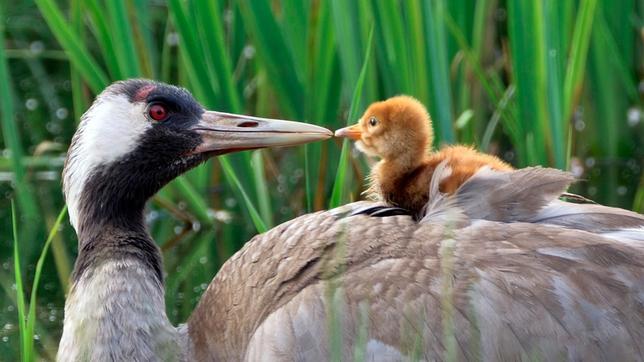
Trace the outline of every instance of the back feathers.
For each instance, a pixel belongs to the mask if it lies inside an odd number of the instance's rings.
[[[600,234],[617,239],[644,241],[644,216],[631,211],[594,204],[576,204],[559,200],[559,196],[565,193],[568,187],[575,179],[571,173],[551,168],[531,167],[508,172],[500,172],[484,167],[468,180],[451,196],[440,193],[438,187],[440,181],[451,174],[451,170],[444,161],[436,169],[430,185],[430,199],[421,216],[423,222],[444,221],[446,217],[455,222],[467,222],[475,219],[504,222],[523,222],[552,224]]]

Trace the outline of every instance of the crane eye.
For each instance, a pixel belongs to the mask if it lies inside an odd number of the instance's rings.
[[[166,106],[160,103],[154,103],[149,106],[148,110],[148,114],[150,118],[156,121],[162,121],[166,119],[168,115],[168,112]]]
[[[378,123],[378,119],[375,117],[373,116],[369,118],[369,125],[372,126],[372,127],[377,125]]]

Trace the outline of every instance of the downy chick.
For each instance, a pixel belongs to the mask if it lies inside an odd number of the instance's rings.
[[[460,145],[446,146],[432,153],[433,132],[430,117],[425,107],[415,98],[408,96],[396,96],[383,101],[372,103],[367,109],[356,125],[336,130],[335,137],[346,137],[357,141],[357,148],[367,155],[376,156],[382,159],[372,168],[370,176],[370,185],[366,192],[369,198],[383,201],[393,206],[404,208],[416,214],[420,213],[424,205],[428,202],[430,181],[436,167],[445,160],[452,171],[450,176],[442,180],[439,186],[440,191],[447,194],[452,194],[468,179],[484,166],[500,171],[511,171],[512,167],[494,156],[479,152],[471,147]]]

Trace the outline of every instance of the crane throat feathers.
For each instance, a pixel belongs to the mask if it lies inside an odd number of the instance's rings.
[[[79,246],[79,254],[75,264],[72,279],[76,281],[83,278],[85,274],[93,274],[102,264],[123,261],[130,261],[147,270],[147,275],[154,277],[157,283],[162,287],[164,279],[161,253],[158,247],[145,231],[133,229],[125,232],[122,228],[115,228],[108,225],[101,228],[101,232],[85,239]]]
[[[186,360],[186,345],[183,341],[182,331],[173,327],[166,316],[162,284],[157,280],[139,260],[125,257],[117,260],[112,259],[101,263],[90,273],[86,273],[76,280],[68,297],[65,309],[65,322],[58,354],[59,360],[155,360],[157,356],[171,356],[170,360]],[[98,345],[108,348],[94,348]]]
[[[208,154],[187,154],[176,156],[184,151],[180,147],[193,148],[198,144],[198,136],[194,139],[184,139],[181,145],[167,144],[168,153],[158,153],[151,155],[144,149],[154,147],[153,143],[159,142],[156,130],[140,138],[140,145],[131,152],[114,161],[93,166],[91,171],[77,174],[66,174],[66,183],[79,188],[77,189],[66,189],[66,196],[72,222],[78,234],[87,234],[87,229],[107,224],[129,228],[142,226],[142,215],[146,201],[162,187],[180,174],[200,164],[208,158]],[[84,177],[84,179],[73,179],[73,177]]]

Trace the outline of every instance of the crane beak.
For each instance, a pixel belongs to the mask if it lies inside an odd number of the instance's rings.
[[[335,137],[343,137],[348,138],[355,141],[355,140],[359,140],[361,139],[362,131],[360,124],[356,124],[351,126],[339,129],[335,131]]]
[[[202,136],[202,143],[195,149],[193,153],[211,153],[216,155],[239,151],[269,147],[297,145],[331,138],[333,134],[330,130],[315,125],[291,121],[261,118],[213,111],[206,111],[199,122],[191,128]]]

